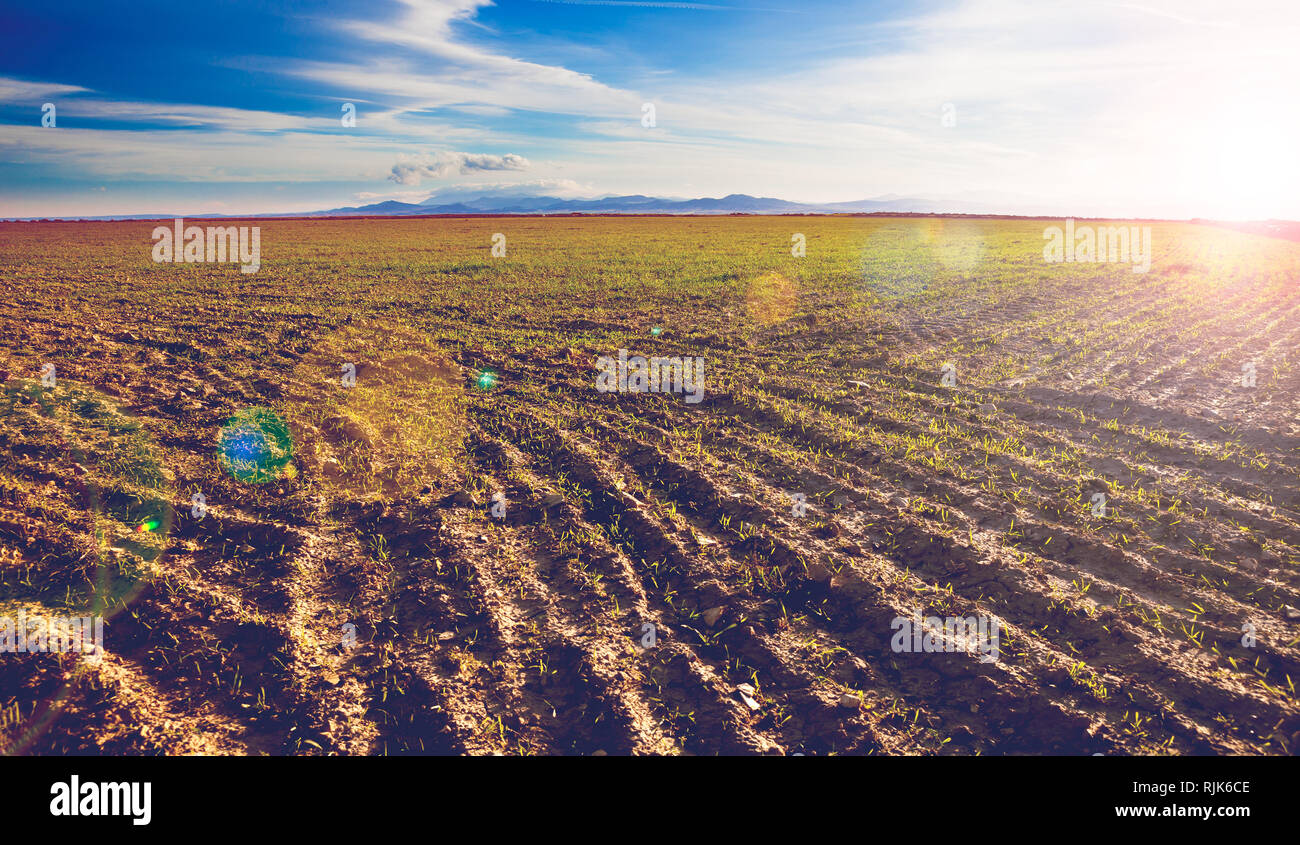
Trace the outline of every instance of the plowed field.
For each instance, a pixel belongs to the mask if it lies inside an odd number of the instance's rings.
[[[1300,243],[1208,226],[1152,222],[1152,265],[1044,263],[1043,220],[788,217],[265,220],[221,224],[261,226],[261,270],[245,276],[235,264],[153,264],[150,222],[0,224],[0,614],[104,615],[103,655],[0,654],[0,704],[20,714],[0,735],[9,753],[436,754],[1295,754],[1300,743]],[[672,393],[599,392],[597,358],[630,355],[705,358],[702,401]],[[293,455],[261,480],[243,479],[217,456],[223,425],[254,408],[285,424]],[[996,662],[971,651],[895,651],[895,618],[992,618],[1001,628]],[[806,235],[807,257],[791,256],[793,234]],[[496,232],[506,235],[507,255],[490,254]]]

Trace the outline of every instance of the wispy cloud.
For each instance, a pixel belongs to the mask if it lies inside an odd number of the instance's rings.
[[[0,77],[0,103],[19,104],[29,104],[34,101],[48,97],[83,92],[88,90],[82,87],[42,81],[32,81]]]
[[[79,178],[347,182],[346,195],[384,195],[384,179],[397,188],[477,182],[526,168],[531,181],[568,181],[609,193],[708,195],[742,192],[809,201],[847,200],[883,194],[1015,194],[1068,203],[1104,203],[1116,213],[1212,215],[1225,196],[1256,215],[1300,216],[1292,138],[1300,136],[1300,111],[1288,108],[1300,69],[1298,21],[1290,0],[1145,0],[1087,5],[1037,4],[1014,0],[940,0],[884,21],[881,5],[830,5],[808,0],[798,29],[756,17],[737,28],[731,15],[692,14],[700,33],[715,38],[727,61],[704,61],[667,45],[630,54],[628,45],[648,23],[670,29],[673,10],[756,11],[723,3],[620,3],[636,15],[496,8],[484,0],[399,0],[379,6],[345,6],[327,21],[311,19],[323,37],[284,57],[222,56],[212,62],[225,73],[258,81],[200,103],[177,102],[176,86],[151,103],[143,90],[117,99],[80,85],[25,81],[16,70],[0,80],[0,101],[14,115],[49,98],[59,105],[59,129],[41,130],[34,111],[0,133],[0,165],[21,176],[32,165]],[[358,104],[355,127],[338,125],[341,102]],[[655,103],[657,126],[641,125],[644,102]],[[613,5],[617,0],[570,0],[566,5]],[[767,40],[755,40],[750,28],[763,25]]]

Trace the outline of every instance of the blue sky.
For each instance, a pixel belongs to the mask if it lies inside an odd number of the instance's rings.
[[[1292,86],[1300,76],[1300,7],[1291,0],[1150,0],[1146,3],[953,0],[926,2],[579,2],[434,0],[298,3],[71,3],[54,0],[0,12],[0,216],[280,212],[483,192],[586,196],[631,193],[686,197],[747,193],[806,201],[844,201],[892,194],[997,201],[1009,211],[1160,216],[1300,217],[1300,176],[1295,149],[1300,123]],[[356,104],[356,126],[339,123],[344,102]],[[44,103],[55,105],[55,126],[41,126]],[[644,103],[655,105],[655,126],[642,125]]]

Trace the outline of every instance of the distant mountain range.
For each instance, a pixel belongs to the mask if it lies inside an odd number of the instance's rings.
[[[816,204],[795,202],[776,198],[733,194],[720,198],[672,199],[639,195],[615,196],[593,199],[566,199],[550,196],[484,196],[448,203],[435,196],[418,203],[390,201],[364,206],[339,208],[297,215],[302,216],[375,215],[398,216],[429,214],[720,214],[821,214],[890,212],[919,213],[995,213],[999,210],[985,204],[917,198],[885,197],[848,202]]]
[[[199,212],[60,217],[0,218],[10,220],[62,219],[67,220],[161,220],[178,218],[223,219],[365,216],[395,217],[425,215],[494,215],[637,214],[704,215],[746,214],[756,215],[891,214],[955,214],[1041,218],[1067,217],[1106,219],[1166,219],[1108,214],[1105,209],[1089,207],[1062,208],[1023,196],[967,193],[948,197],[909,197],[890,194],[856,201],[828,203],[802,203],[776,198],[734,194],[719,198],[689,198],[631,195],[576,199],[518,193],[481,193],[474,187],[448,188],[418,203],[393,201],[304,212],[266,213],[207,213]],[[1298,239],[1296,223],[1263,221],[1259,233]],[[1253,224],[1234,224],[1234,228],[1257,226]],[[1210,223],[1199,218],[1192,222]]]
[[[166,219],[177,217],[210,218],[455,215],[508,214],[668,214],[699,215],[742,214],[768,215],[783,214],[941,213],[966,214],[1035,214],[1036,210],[1012,210],[1017,203],[890,196],[839,203],[802,203],[774,198],[732,194],[725,197],[688,199],[652,197],[643,195],[612,196],[593,199],[565,199],[553,196],[489,195],[466,197],[451,202],[436,195],[418,203],[392,201],[306,212],[259,214],[164,213],[52,218],[100,220]]]

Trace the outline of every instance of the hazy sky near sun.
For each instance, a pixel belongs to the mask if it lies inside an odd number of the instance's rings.
[[[636,193],[687,198],[742,193],[801,201],[843,201],[890,195],[997,200],[1009,211],[1053,209],[1055,214],[1300,219],[1300,104],[1300,4],[1292,0],[1155,0],[1133,3],[1042,0],[617,2],[613,0],[330,0],[311,5],[271,0],[115,3],[6,0],[0,19],[0,216],[284,212],[428,197],[467,188],[571,197]],[[356,106],[356,126],[341,126],[342,104]],[[55,104],[55,127],[41,126],[44,103]],[[655,104],[655,127],[642,126],[643,103]]]

